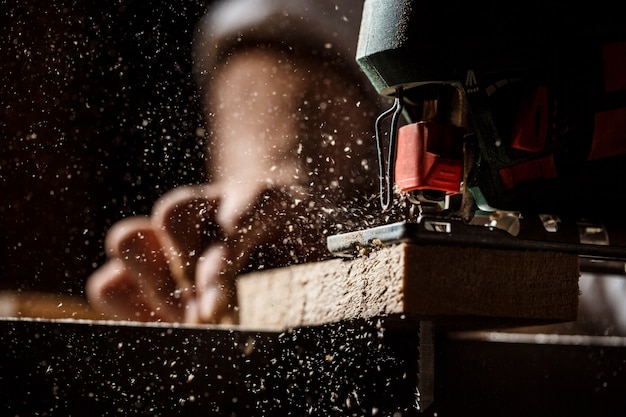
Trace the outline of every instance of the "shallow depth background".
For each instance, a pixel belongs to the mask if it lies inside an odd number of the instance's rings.
[[[0,0],[0,7],[0,159],[0,289],[51,290],[81,295],[87,275],[104,260],[103,239],[107,228],[117,220],[132,214],[148,213],[155,199],[176,185],[202,181],[204,177],[203,149],[204,133],[200,104],[192,77],[191,45],[195,24],[205,10],[208,0],[141,1],[121,0],[109,2],[52,0],[47,2]]]

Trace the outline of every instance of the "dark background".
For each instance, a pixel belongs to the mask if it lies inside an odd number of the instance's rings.
[[[204,131],[200,101],[193,82],[191,48],[195,26],[210,1],[144,1],[122,0],[102,2],[84,0],[43,2],[0,0],[0,191],[0,289],[60,291],[81,296],[86,277],[104,261],[103,241],[106,230],[117,220],[132,214],[147,214],[158,197],[175,186],[204,180]]]

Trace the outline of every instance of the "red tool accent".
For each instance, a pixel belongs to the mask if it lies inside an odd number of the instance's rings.
[[[553,155],[549,155],[544,157],[523,162],[518,163],[508,167],[499,170],[500,177],[504,187],[507,191],[519,184],[535,180],[546,179],[544,180],[557,178],[557,173]]]
[[[513,132],[511,148],[532,152],[538,152],[543,149],[546,141],[548,129],[548,101],[547,88],[544,86],[540,86],[528,94],[524,98],[521,105]]]
[[[591,150],[588,159],[592,160],[626,154],[626,107],[617,109],[597,112],[595,115],[595,126]]]
[[[401,192],[406,192],[419,189],[426,189],[444,191],[450,193],[459,193],[463,169],[463,129],[455,126],[433,122],[418,122],[400,128],[398,134],[398,142],[395,172],[395,184]]]
[[[618,108],[610,110],[600,111],[595,114],[595,126],[591,149],[587,159],[593,160],[626,154],[626,108]],[[626,42],[620,42],[602,45],[602,52],[604,67],[604,87],[606,93],[612,93],[626,90]]]

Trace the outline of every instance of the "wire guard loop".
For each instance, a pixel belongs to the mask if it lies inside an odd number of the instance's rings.
[[[395,165],[397,149],[398,125],[398,120],[403,108],[402,101],[402,91],[399,87],[396,91],[396,97],[391,108],[387,110],[377,118],[375,126],[375,134],[378,158],[379,172],[380,196],[380,200],[383,211],[389,210],[393,197],[393,190],[395,179]],[[391,123],[389,129],[389,142],[387,152],[387,160],[385,164],[382,127],[383,122],[389,118],[391,116]]]

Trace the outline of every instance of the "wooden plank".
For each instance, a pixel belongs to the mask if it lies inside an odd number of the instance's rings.
[[[93,310],[86,300],[82,297],[51,293],[28,291],[0,291],[0,317],[10,317],[17,318],[26,317],[30,318],[63,319],[67,318],[78,319],[89,319],[96,320],[105,319],[105,317]]]
[[[246,274],[240,277],[237,284],[240,323],[245,326],[268,328],[284,328],[306,326],[352,319],[394,315],[406,315],[418,318],[455,318],[464,317],[505,319],[509,324],[517,321],[570,321],[576,318],[578,299],[579,258],[575,255],[558,253],[484,249],[464,247],[425,246],[410,244],[400,244],[378,249],[351,260],[337,259]]]

